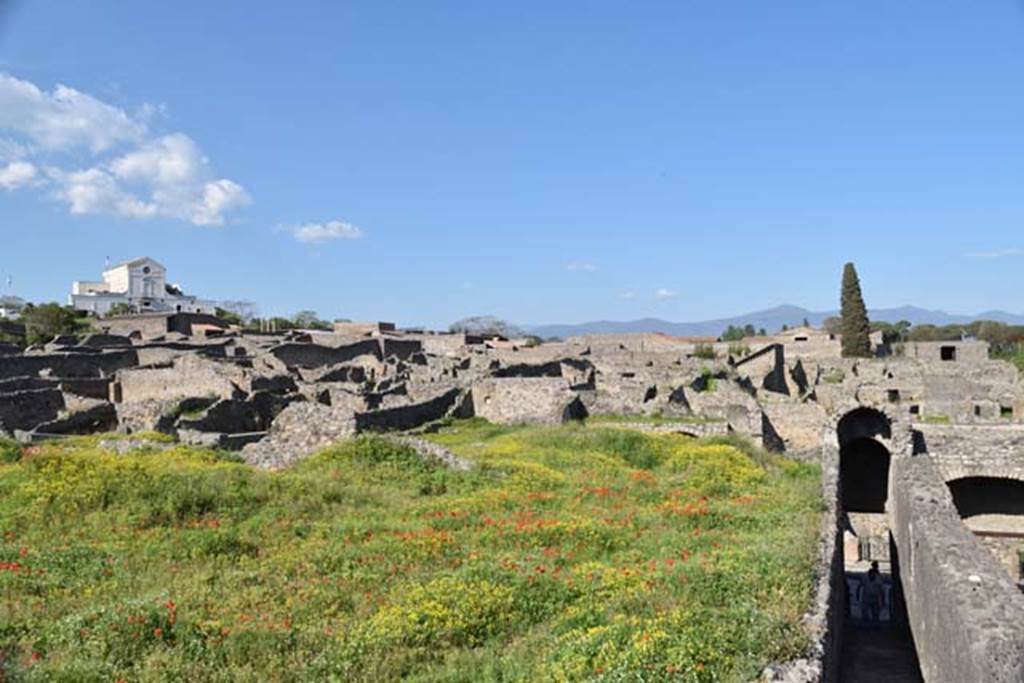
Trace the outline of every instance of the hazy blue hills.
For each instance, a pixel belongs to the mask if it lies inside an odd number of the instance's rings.
[[[694,322],[672,322],[656,318],[647,318],[629,321],[596,321],[577,324],[555,324],[524,326],[528,332],[543,337],[564,337],[588,334],[613,334],[651,332],[658,332],[676,336],[718,336],[730,325],[741,327],[751,324],[757,329],[763,328],[770,333],[777,332],[784,324],[792,327],[800,325],[805,318],[813,325],[819,325],[829,316],[837,315],[837,311],[811,311],[798,306],[784,305],[733,317]],[[939,310],[930,310],[912,306],[904,306],[898,308],[870,310],[869,315],[872,320],[895,322],[901,320],[907,320],[915,325],[928,324],[942,325],[968,323],[977,320],[991,320],[1017,325],[1024,325],[1024,315],[995,310],[982,312],[975,315],[952,314]]]

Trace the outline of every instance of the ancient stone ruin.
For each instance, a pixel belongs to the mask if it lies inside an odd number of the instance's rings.
[[[659,335],[602,335],[534,345],[462,334],[402,333],[391,326],[348,324],[332,332],[242,333],[197,327],[196,334],[184,334],[147,319],[138,329],[119,319],[118,330],[81,339],[59,338],[40,348],[0,348],[0,433],[25,441],[109,431],[133,434],[158,430],[184,442],[238,451],[247,462],[262,468],[282,468],[339,439],[363,432],[414,432],[446,418],[480,417],[498,424],[554,424],[613,414],[622,426],[697,436],[737,434],[769,449],[823,465],[827,510],[822,540],[818,598],[808,622],[818,641],[813,657],[766,673],[780,680],[834,680],[843,658],[844,622],[850,613],[845,586],[871,561],[883,562],[893,576],[892,619],[904,619],[913,635],[911,655],[928,680],[1015,681],[1024,679],[1024,598],[1019,590],[1024,542],[1024,385],[1013,366],[989,359],[984,342],[910,343],[898,351],[879,345],[875,359],[842,359],[837,338],[821,330],[795,329],[739,349],[729,344],[706,344]]]

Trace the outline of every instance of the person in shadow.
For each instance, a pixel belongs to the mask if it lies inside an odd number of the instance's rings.
[[[878,627],[885,599],[885,590],[884,583],[878,568],[878,562],[874,561],[867,573],[866,577],[860,584],[858,591],[858,599],[861,606],[861,615],[870,627]]]

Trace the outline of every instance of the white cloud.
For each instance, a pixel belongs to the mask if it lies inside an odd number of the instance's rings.
[[[353,240],[361,238],[364,233],[359,227],[339,220],[335,220],[324,223],[309,223],[292,226],[282,226],[281,229],[292,234],[300,242],[313,244],[336,240]]]
[[[669,300],[678,298],[678,293],[674,291],[664,288],[662,288],[655,291],[655,298],[659,300]]]
[[[169,218],[204,226],[217,226],[225,224],[228,213],[251,202],[247,192],[236,181],[215,177],[207,157],[191,137],[179,132],[154,136],[146,123],[164,108],[143,103],[135,116],[79,91],[59,84],[50,94],[31,83],[0,73],[0,133],[12,137],[0,140],[0,161],[13,158],[5,172],[17,164],[15,177],[0,186],[10,189],[30,184],[45,188],[51,196],[64,203],[72,215],[109,214],[134,219]],[[25,181],[26,165],[45,168],[45,172]],[[66,159],[74,157],[81,163],[85,147],[85,167],[69,168]]]
[[[180,132],[150,141],[136,150],[112,160],[109,164],[110,173],[124,184],[139,186],[157,215],[179,218],[200,226],[223,225],[225,212],[247,205],[250,200],[244,188],[229,179],[211,180],[208,160],[192,139]]]
[[[597,266],[591,263],[581,262],[574,262],[566,263],[566,270],[574,272],[594,272],[598,270]]]
[[[996,250],[973,252],[966,255],[970,258],[981,260],[991,260],[1024,256],[1024,248],[1008,248]]]
[[[0,128],[25,136],[33,143],[48,149],[61,150],[83,146],[95,152],[100,152],[121,143],[141,141],[146,133],[145,125],[134,119],[121,109],[107,104],[89,95],[60,84],[49,94],[31,83],[0,72]]]
[[[619,297],[626,300],[631,300],[635,299],[637,295],[635,291],[630,290],[630,291],[623,292]]]
[[[38,171],[34,164],[24,161],[14,161],[0,168],[0,188],[7,190],[13,190],[31,184],[36,179]]]
[[[242,186],[228,179],[221,179],[205,183],[203,187],[201,201],[192,208],[191,221],[197,225],[222,225],[224,221],[223,214],[227,211],[247,205],[252,201]]]
[[[155,203],[144,201],[121,188],[111,174],[100,168],[94,168],[71,172],[64,172],[58,169],[49,169],[50,178],[57,184],[56,196],[67,204],[70,212],[75,215],[81,215],[101,213],[112,214],[130,218],[151,218],[159,215],[159,210]]]

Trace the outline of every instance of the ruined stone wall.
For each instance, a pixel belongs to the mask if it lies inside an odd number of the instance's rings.
[[[923,676],[928,681],[959,681],[1018,682],[1024,679],[1024,597],[992,555],[984,549],[960,519],[941,473],[934,460],[926,456],[893,458],[890,479],[890,511],[891,527],[899,554],[900,577]]]
[[[981,544],[987,548],[1006,571],[1013,581],[1019,585],[1024,576],[1022,576],[1020,554],[1024,549],[1024,539],[1017,537],[976,534]]]
[[[115,402],[131,403],[149,401],[171,401],[193,397],[212,397],[226,399],[236,397],[240,390],[239,384],[244,383],[245,375],[242,370],[193,355],[178,358],[171,367],[130,369],[119,372],[113,390]]]
[[[566,380],[562,378],[499,378],[483,380],[474,384],[472,390],[474,414],[496,424],[560,424],[567,420],[585,417],[586,411],[577,394],[571,391]]]
[[[920,435],[917,439],[917,451],[926,450],[936,465],[945,482],[969,476],[1002,477],[1013,479],[1024,479],[1024,425],[1014,424],[990,425],[951,424],[947,425],[915,423],[914,428]]]
[[[939,362],[948,364],[963,363],[979,363],[987,361],[989,357],[989,343],[982,341],[946,341],[942,342],[909,342],[905,344],[903,353],[905,357],[924,361]],[[953,349],[952,356],[944,355],[944,349]]]
[[[358,342],[336,347],[327,346],[310,343],[286,342],[272,348],[269,353],[288,366],[299,368],[315,368],[347,362],[359,357],[367,355],[382,359],[381,347],[379,341],[375,339],[367,339]]]
[[[409,339],[396,339],[385,337],[380,340],[383,358],[395,357],[406,362],[415,355],[423,352],[423,345],[421,341]]]
[[[56,389],[43,388],[14,391],[0,394],[0,433],[11,433],[15,430],[30,430],[38,424],[56,419],[59,413],[65,406],[65,401],[62,393]]]
[[[466,346],[466,339],[464,334],[440,334],[436,335],[423,335],[418,337],[422,344],[423,350],[427,353],[440,356],[451,356],[462,355]]]
[[[63,378],[82,378],[108,376],[121,369],[136,366],[139,360],[134,349],[109,350],[101,353],[63,353],[9,356],[0,357],[0,379],[37,376],[41,374]]]
[[[134,334],[146,338],[153,338],[165,335],[169,330],[169,316],[163,315],[131,316],[105,318],[97,322],[99,328],[110,334],[129,336]]]
[[[378,410],[355,414],[355,426],[358,431],[383,431],[412,429],[445,417],[456,407],[462,393],[458,388],[451,388],[422,401]]]
[[[822,465],[822,492],[825,509],[821,521],[813,603],[803,619],[812,645],[806,658],[795,661],[776,664],[765,670],[762,680],[784,683],[832,683],[839,680],[839,668],[842,646],[846,601],[842,539],[839,517],[839,451],[834,428],[825,431],[824,438],[819,430],[820,461]]]
[[[790,403],[765,402],[762,408],[784,444],[784,451],[789,454],[796,455],[813,452],[820,447],[822,425],[826,422],[826,411],[819,404],[810,402],[796,404]]]
[[[792,360],[799,360],[823,362],[835,361],[841,359],[841,340],[831,340],[826,337],[812,337],[804,342],[788,340],[784,343],[786,357]]]

